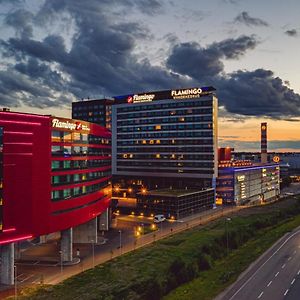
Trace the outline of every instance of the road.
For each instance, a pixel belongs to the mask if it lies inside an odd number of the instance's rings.
[[[243,273],[235,283],[217,297],[215,300],[254,300],[258,299],[265,300],[279,300],[283,299],[288,300],[300,300],[300,227],[292,232],[287,234],[276,243],[267,251]]]

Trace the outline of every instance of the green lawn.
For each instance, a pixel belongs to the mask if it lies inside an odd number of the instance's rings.
[[[112,260],[64,281],[56,286],[45,286],[28,292],[18,299],[88,299],[149,299],[153,300],[162,298],[166,294],[165,299],[211,299],[236,279],[239,274],[259,255],[287,231],[300,225],[300,204],[286,209],[272,211],[264,214],[231,217],[228,227],[229,256],[226,251],[227,241],[226,227],[224,219],[212,223],[204,227],[197,227],[156,242],[144,248],[139,249]]]

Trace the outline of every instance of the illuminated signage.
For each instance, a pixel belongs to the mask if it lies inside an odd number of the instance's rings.
[[[278,163],[280,162],[280,157],[278,156],[274,156],[273,158],[273,162]]]
[[[143,102],[147,102],[151,101],[155,98],[155,94],[142,94],[140,95],[136,94],[132,96],[129,96],[127,102],[130,103]]]
[[[198,87],[183,89],[179,89],[159,91],[137,94],[132,94],[113,97],[117,103],[123,103],[127,102],[128,103],[149,102],[157,100],[178,99],[187,99],[196,98],[213,93],[216,89],[211,86],[206,87]]]
[[[237,175],[237,180],[240,182],[245,180],[245,175],[239,175],[238,177]]]
[[[54,128],[58,128],[72,130],[77,130],[81,131],[82,130],[88,131],[91,129],[86,125],[82,123],[83,122],[69,120],[63,119],[63,120],[55,118],[53,118],[52,121],[52,127]]]
[[[0,232],[2,232],[3,228],[3,208],[2,210],[3,204],[3,127],[0,127]]]
[[[186,89],[174,90],[171,91],[171,95],[173,98],[174,99],[193,98],[199,97],[202,93],[202,89],[200,88],[194,88],[190,89]]]

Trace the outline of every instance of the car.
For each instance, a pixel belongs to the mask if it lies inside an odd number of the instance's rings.
[[[165,216],[161,214],[157,215],[155,215],[153,221],[154,219],[154,223],[160,223],[166,220]]]

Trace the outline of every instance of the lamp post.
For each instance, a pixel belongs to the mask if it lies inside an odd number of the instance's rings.
[[[123,231],[119,230],[119,242],[120,254],[122,254],[122,232]]]
[[[61,250],[59,251],[60,255],[60,263],[61,275],[63,272],[63,251]]]
[[[17,285],[17,267],[18,266],[14,265],[14,278],[15,292],[15,298],[16,300],[18,296]]]
[[[92,263],[93,269],[95,266],[95,257],[94,244],[94,240],[91,240],[92,246]]]
[[[227,255],[228,255],[229,250],[229,246],[228,231],[228,227],[227,222],[232,220],[230,219],[232,218],[226,218],[225,221],[226,238],[226,243]]]

